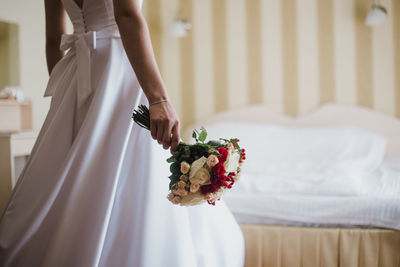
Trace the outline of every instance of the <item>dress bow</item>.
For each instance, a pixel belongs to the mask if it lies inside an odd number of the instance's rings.
[[[77,78],[78,96],[77,103],[79,108],[83,105],[92,92],[91,81],[91,61],[90,57],[91,51],[96,49],[96,31],[90,31],[86,33],[63,34],[61,41],[60,48],[63,52],[71,48],[75,47],[76,51],[77,63]]]

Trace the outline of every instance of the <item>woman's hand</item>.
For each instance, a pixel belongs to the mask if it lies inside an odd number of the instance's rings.
[[[179,119],[174,108],[170,102],[163,102],[157,104],[151,105],[149,109],[150,113],[150,129],[153,139],[157,140],[159,144],[162,144],[164,149],[171,148],[171,153],[175,151],[178,147],[180,139],[180,124]]]

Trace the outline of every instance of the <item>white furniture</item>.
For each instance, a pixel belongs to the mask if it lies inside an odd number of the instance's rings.
[[[38,134],[32,131],[32,109],[31,102],[29,101],[18,102],[13,100],[0,100],[0,213],[2,212],[7,202],[13,188],[26,162],[31,151]]]
[[[32,130],[32,106],[30,101],[19,102],[11,100],[0,100],[0,132],[14,132],[24,130]]]
[[[38,133],[31,131],[25,131],[27,132],[5,133],[0,133],[0,213],[2,212],[7,202],[13,188],[26,162],[35,142]]]

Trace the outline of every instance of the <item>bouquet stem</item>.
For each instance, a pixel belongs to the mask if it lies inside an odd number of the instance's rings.
[[[148,108],[144,105],[139,105],[138,108],[138,110],[134,110],[133,113],[132,117],[135,123],[136,123],[140,126],[148,130],[150,130],[150,113]]]

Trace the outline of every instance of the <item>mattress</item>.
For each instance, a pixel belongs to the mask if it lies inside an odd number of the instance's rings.
[[[246,176],[247,181],[242,181],[246,177],[242,177],[236,188],[225,194],[224,199],[239,223],[254,224],[269,224],[315,226],[365,227],[373,227],[395,229],[400,230],[400,171],[397,165],[398,160],[388,160],[372,175],[365,177],[365,186],[362,193],[345,195],[309,194],[281,192],[277,193],[271,192],[267,193],[248,188],[251,178]]]
[[[243,123],[221,122],[216,124],[206,125],[211,140],[222,136],[229,138],[230,133],[240,139],[240,143],[246,150],[246,159],[243,164],[241,177],[238,183],[225,193],[223,198],[236,218],[241,223],[320,226],[373,227],[396,229],[400,230],[400,157],[386,155],[388,139],[371,131],[351,126],[319,127],[289,127],[277,125]]]
[[[355,266],[372,267],[384,266],[387,267],[400,267],[400,231],[383,229],[366,229],[326,228],[290,227],[241,224],[241,228],[244,234],[246,250],[245,267],[260,267],[264,266],[273,267],[284,267],[305,266],[309,267],[320,266],[328,267],[332,266],[351,267]]]

